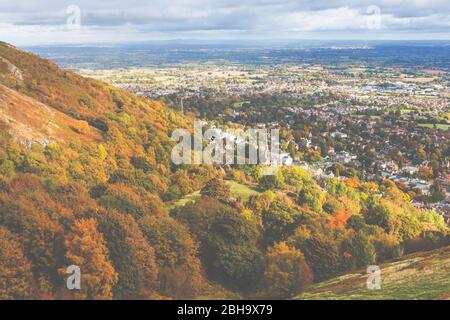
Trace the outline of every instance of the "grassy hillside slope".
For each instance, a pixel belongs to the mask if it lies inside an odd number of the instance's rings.
[[[18,143],[28,145],[35,143],[43,145],[47,145],[55,141],[62,142],[69,140],[79,139],[84,142],[100,141],[102,137],[100,131],[93,127],[91,127],[84,121],[75,119],[32,98],[17,92],[5,86],[0,84],[0,121],[4,122],[9,126],[11,134]]]
[[[387,300],[404,299],[450,299],[450,247],[446,247],[441,249],[409,255],[393,262],[386,263],[381,265],[381,270],[382,288],[379,290],[369,290],[366,285],[367,275],[363,269],[360,273],[348,274],[319,283],[313,286],[303,294],[296,299],[313,300],[321,299],[334,300],[375,299]]]
[[[184,122],[182,118],[173,114],[158,102],[146,99],[140,97],[118,89],[96,80],[84,78],[74,73],[60,68],[49,60],[43,59],[31,53],[22,51],[8,44],[0,42],[0,84],[3,85],[1,93],[6,94],[5,87],[12,89],[15,94],[28,97],[28,103],[31,99],[45,105],[52,111],[59,111],[76,120],[83,120],[104,134],[111,132],[111,128],[119,126],[119,130],[133,138],[143,138],[139,129],[159,131],[166,135],[170,128],[181,126]],[[140,127],[134,123],[134,119],[139,119]],[[127,132],[132,125],[136,126],[132,132]],[[2,99],[8,101],[8,97]],[[86,125],[86,131],[90,132]],[[68,140],[73,137],[67,136]],[[71,121],[69,118],[63,120]]]

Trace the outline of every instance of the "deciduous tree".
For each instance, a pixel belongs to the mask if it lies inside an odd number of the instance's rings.
[[[82,219],[75,222],[65,238],[64,242],[67,249],[66,256],[68,265],[75,265],[79,266],[81,270],[82,280],[81,290],[77,290],[74,294],[77,299],[113,299],[112,287],[118,282],[118,276],[108,257],[108,253],[103,236],[97,229],[97,222],[93,219]]]

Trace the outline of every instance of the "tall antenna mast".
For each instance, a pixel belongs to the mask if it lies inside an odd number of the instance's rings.
[[[184,98],[182,96],[181,99],[181,113],[184,114],[184,107],[183,102]]]

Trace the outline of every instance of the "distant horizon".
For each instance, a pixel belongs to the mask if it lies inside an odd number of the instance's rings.
[[[419,41],[314,41],[310,40],[296,41],[247,42],[239,41],[194,41],[154,41],[114,44],[81,44],[26,46],[24,50],[29,51],[51,60],[63,67],[76,70],[87,68],[97,69],[131,67],[149,67],[154,66],[205,63],[222,63],[264,65],[287,64],[327,64],[346,63],[350,61],[371,66],[381,65],[398,66],[418,66],[450,70],[450,41],[423,40]]]
[[[244,41],[296,41],[301,40],[332,41],[353,40],[357,41],[374,40],[394,41],[405,40],[415,41],[424,40],[450,40],[450,2],[446,0],[417,0],[413,1],[359,0],[314,0],[263,0],[220,1],[208,0],[131,0],[127,2],[117,1],[63,0],[59,1],[37,0],[21,0],[19,4],[8,2],[0,3],[0,38],[17,46],[54,45],[105,43],[121,44],[131,42],[177,40],[177,39],[203,41],[227,41],[237,39]]]
[[[280,47],[284,48],[307,47],[338,46],[350,46],[354,45],[358,46],[371,45],[402,44],[410,44],[414,45],[423,44],[450,45],[450,39],[417,39],[413,40],[397,39],[329,39],[325,40],[321,39],[280,39],[262,40],[224,39],[176,39],[150,40],[119,42],[61,43],[29,44],[16,44],[0,39],[2,41],[20,48],[49,47],[72,47],[76,48],[83,47],[119,47],[138,46],[169,45],[174,47],[178,46],[200,46],[204,45],[213,46],[235,46],[241,48],[275,48]]]

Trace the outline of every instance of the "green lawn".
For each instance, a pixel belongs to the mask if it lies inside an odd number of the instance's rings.
[[[175,208],[184,206],[187,203],[191,201],[195,202],[195,201],[201,197],[200,192],[201,191],[197,191],[193,193],[187,195],[181,199],[171,202],[167,203],[166,208],[169,211]]]
[[[295,299],[314,300],[350,300],[354,299],[375,300],[422,299],[450,299],[450,247],[440,249],[428,252],[410,255],[396,261],[380,265],[382,286],[380,290],[369,290],[366,285],[367,277],[365,270],[361,270],[357,273],[349,274],[316,284],[311,287],[303,294]]]
[[[247,201],[252,195],[257,195],[261,193],[251,188],[246,185],[238,183],[234,181],[226,181],[226,183],[230,186],[232,198],[233,197],[235,198],[240,197],[243,202]]]
[[[246,185],[238,183],[234,181],[225,181],[230,186],[231,196],[235,198],[240,197],[243,202],[247,201],[252,195],[257,195],[261,193],[251,188]],[[190,201],[194,202],[201,197],[200,193],[201,192],[197,191],[187,195],[181,199],[173,202],[168,203],[166,208],[170,211],[171,210],[178,207],[183,206]]]

